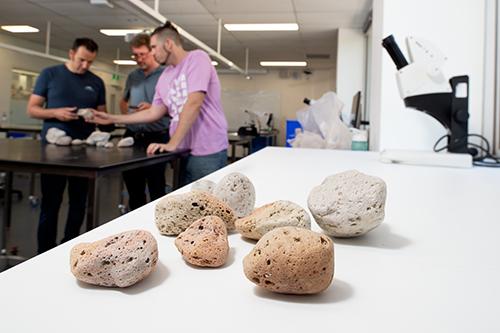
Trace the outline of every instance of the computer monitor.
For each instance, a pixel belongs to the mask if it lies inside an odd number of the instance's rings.
[[[359,129],[361,124],[361,91],[358,91],[353,97],[352,103],[351,116],[351,123],[352,127],[357,128]]]

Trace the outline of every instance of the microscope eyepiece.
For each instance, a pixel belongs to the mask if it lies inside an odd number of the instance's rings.
[[[394,35],[390,35],[382,40],[382,45],[386,50],[389,54],[396,66],[398,70],[408,65],[408,63],[405,57],[401,51],[398,45],[393,36]]]

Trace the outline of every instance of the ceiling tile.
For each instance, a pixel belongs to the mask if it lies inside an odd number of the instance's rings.
[[[200,3],[210,12],[216,16],[221,13],[255,13],[257,8],[259,13],[280,12],[293,12],[293,6],[291,0],[254,0],[250,1],[246,0],[199,0]]]

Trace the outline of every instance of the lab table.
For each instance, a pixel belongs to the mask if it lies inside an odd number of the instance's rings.
[[[307,198],[312,188],[320,184],[326,176],[353,169],[382,178],[387,183],[387,197],[384,222],[365,236],[348,239],[335,239],[335,277],[330,287],[321,294],[305,296],[275,294],[257,287],[244,276],[242,260],[254,247],[254,242],[244,239],[237,233],[229,233],[230,250],[228,261],[222,268],[198,268],[185,263],[174,244],[175,237],[160,236],[154,222],[155,201],[88,232],[49,251],[0,274],[0,324],[4,332],[31,332],[35,331],[68,332],[116,331],[121,332],[257,332],[420,332],[500,332],[498,313],[500,306],[500,225],[498,215],[498,199],[500,195],[500,172],[490,168],[460,169],[380,163],[378,153],[268,147],[205,177],[216,182],[231,172],[241,172],[251,180],[256,190],[256,207],[278,200],[290,200],[307,209]],[[150,231],[158,241],[159,261],[155,271],[149,277],[133,286],[123,289],[92,286],[77,281],[70,272],[69,261],[70,249],[78,243],[94,241],[132,228]],[[190,190],[187,186],[167,195],[179,194]],[[312,219],[312,230],[322,231]]]

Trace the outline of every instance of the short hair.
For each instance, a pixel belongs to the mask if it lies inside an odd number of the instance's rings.
[[[97,43],[93,40],[89,38],[76,38],[73,43],[72,49],[73,51],[77,51],[79,47],[83,46],[84,47],[89,51],[94,53],[98,51],[98,47]]]
[[[180,35],[178,31],[171,21],[167,21],[164,25],[156,28],[151,35],[152,36],[157,35],[158,38],[162,41],[166,40],[168,38],[172,39],[176,45],[182,45],[182,40]]]
[[[130,47],[137,48],[144,46],[148,47],[149,50],[151,50],[150,41],[150,37],[148,34],[144,33],[140,33],[136,35],[135,35],[131,41],[130,42]]]

